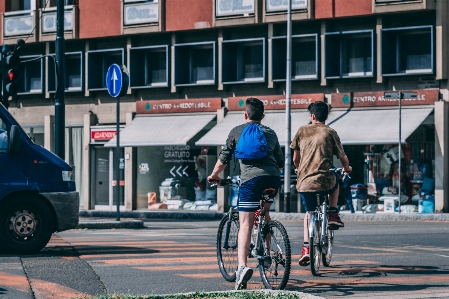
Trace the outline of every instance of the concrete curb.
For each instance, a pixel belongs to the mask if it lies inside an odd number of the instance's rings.
[[[143,228],[145,223],[141,220],[124,220],[120,221],[112,220],[106,220],[103,219],[99,220],[80,220],[78,226],[74,229],[130,229]]]
[[[321,297],[304,293],[302,292],[291,291],[277,290],[265,290],[262,289],[258,290],[241,290],[237,291],[233,290],[229,291],[205,292],[201,292],[201,294],[224,294],[245,293],[251,293],[277,295],[281,296],[284,295],[288,295],[290,294],[300,296],[301,299],[326,299],[323,297]],[[199,292],[190,292],[188,293],[166,294],[157,296],[175,296],[177,295],[182,296],[187,296],[196,294]]]
[[[185,211],[167,210],[165,211],[129,211],[120,213],[121,217],[125,218],[144,219],[168,219],[179,220],[183,219],[198,220],[220,220],[224,215],[224,213],[209,211]],[[354,214],[342,212],[340,214],[342,219],[348,221],[449,221],[449,214],[444,213],[432,214],[408,213],[397,214],[399,213],[368,213],[370,214],[354,213]],[[116,218],[116,212],[108,211],[83,210],[79,212],[79,217]],[[279,213],[271,212],[272,219],[279,220],[303,220],[305,213]]]

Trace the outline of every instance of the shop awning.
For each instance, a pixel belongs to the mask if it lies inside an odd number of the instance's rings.
[[[337,132],[341,140],[342,144],[352,145],[361,144],[390,144],[399,142],[399,113],[398,109],[373,109],[371,110],[352,110],[348,112],[338,111],[332,111],[331,114],[334,114],[333,120],[328,121],[327,124]],[[401,133],[401,138],[403,143],[408,138],[429,115],[433,110],[433,108],[402,108],[401,119],[402,126]]]
[[[202,146],[220,146],[225,145],[226,140],[231,129],[240,124],[245,123],[244,112],[240,111],[241,112],[229,112],[223,120],[221,121],[199,140],[195,145]],[[285,135],[286,120],[284,111],[275,112],[270,111],[265,113],[265,117],[261,122],[275,131],[278,137],[281,146],[284,146],[286,138]],[[299,127],[308,124],[310,120],[310,114],[306,111],[291,111],[291,138],[293,138]]]
[[[169,115],[155,116],[138,116],[120,132],[120,147],[154,146],[184,145],[213,120],[217,114],[208,114]],[[115,137],[107,143],[105,147],[116,147],[116,139]]]

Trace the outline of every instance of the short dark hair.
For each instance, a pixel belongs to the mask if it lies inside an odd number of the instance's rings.
[[[309,110],[310,114],[314,114],[317,120],[321,122],[323,122],[327,119],[329,112],[329,105],[324,102],[320,101],[312,103],[308,107],[308,112]]]
[[[264,106],[262,101],[256,98],[248,98],[246,101],[246,111],[250,120],[257,121],[258,121],[262,120],[264,112]]]

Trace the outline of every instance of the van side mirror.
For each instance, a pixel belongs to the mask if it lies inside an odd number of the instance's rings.
[[[19,126],[13,125],[12,124],[10,132],[9,149],[11,154],[15,154],[19,152],[20,148],[21,140],[20,131],[18,127]]]

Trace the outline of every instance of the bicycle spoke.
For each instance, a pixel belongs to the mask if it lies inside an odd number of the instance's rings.
[[[291,256],[290,255],[290,245],[287,234],[284,227],[278,221],[272,221],[265,225],[269,225],[269,234],[265,234],[265,237],[270,239],[269,243],[266,238],[264,242],[268,246],[265,258],[259,260],[259,270],[265,286],[270,289],[283,289],[287,283],[289,277],[290,271]]]

